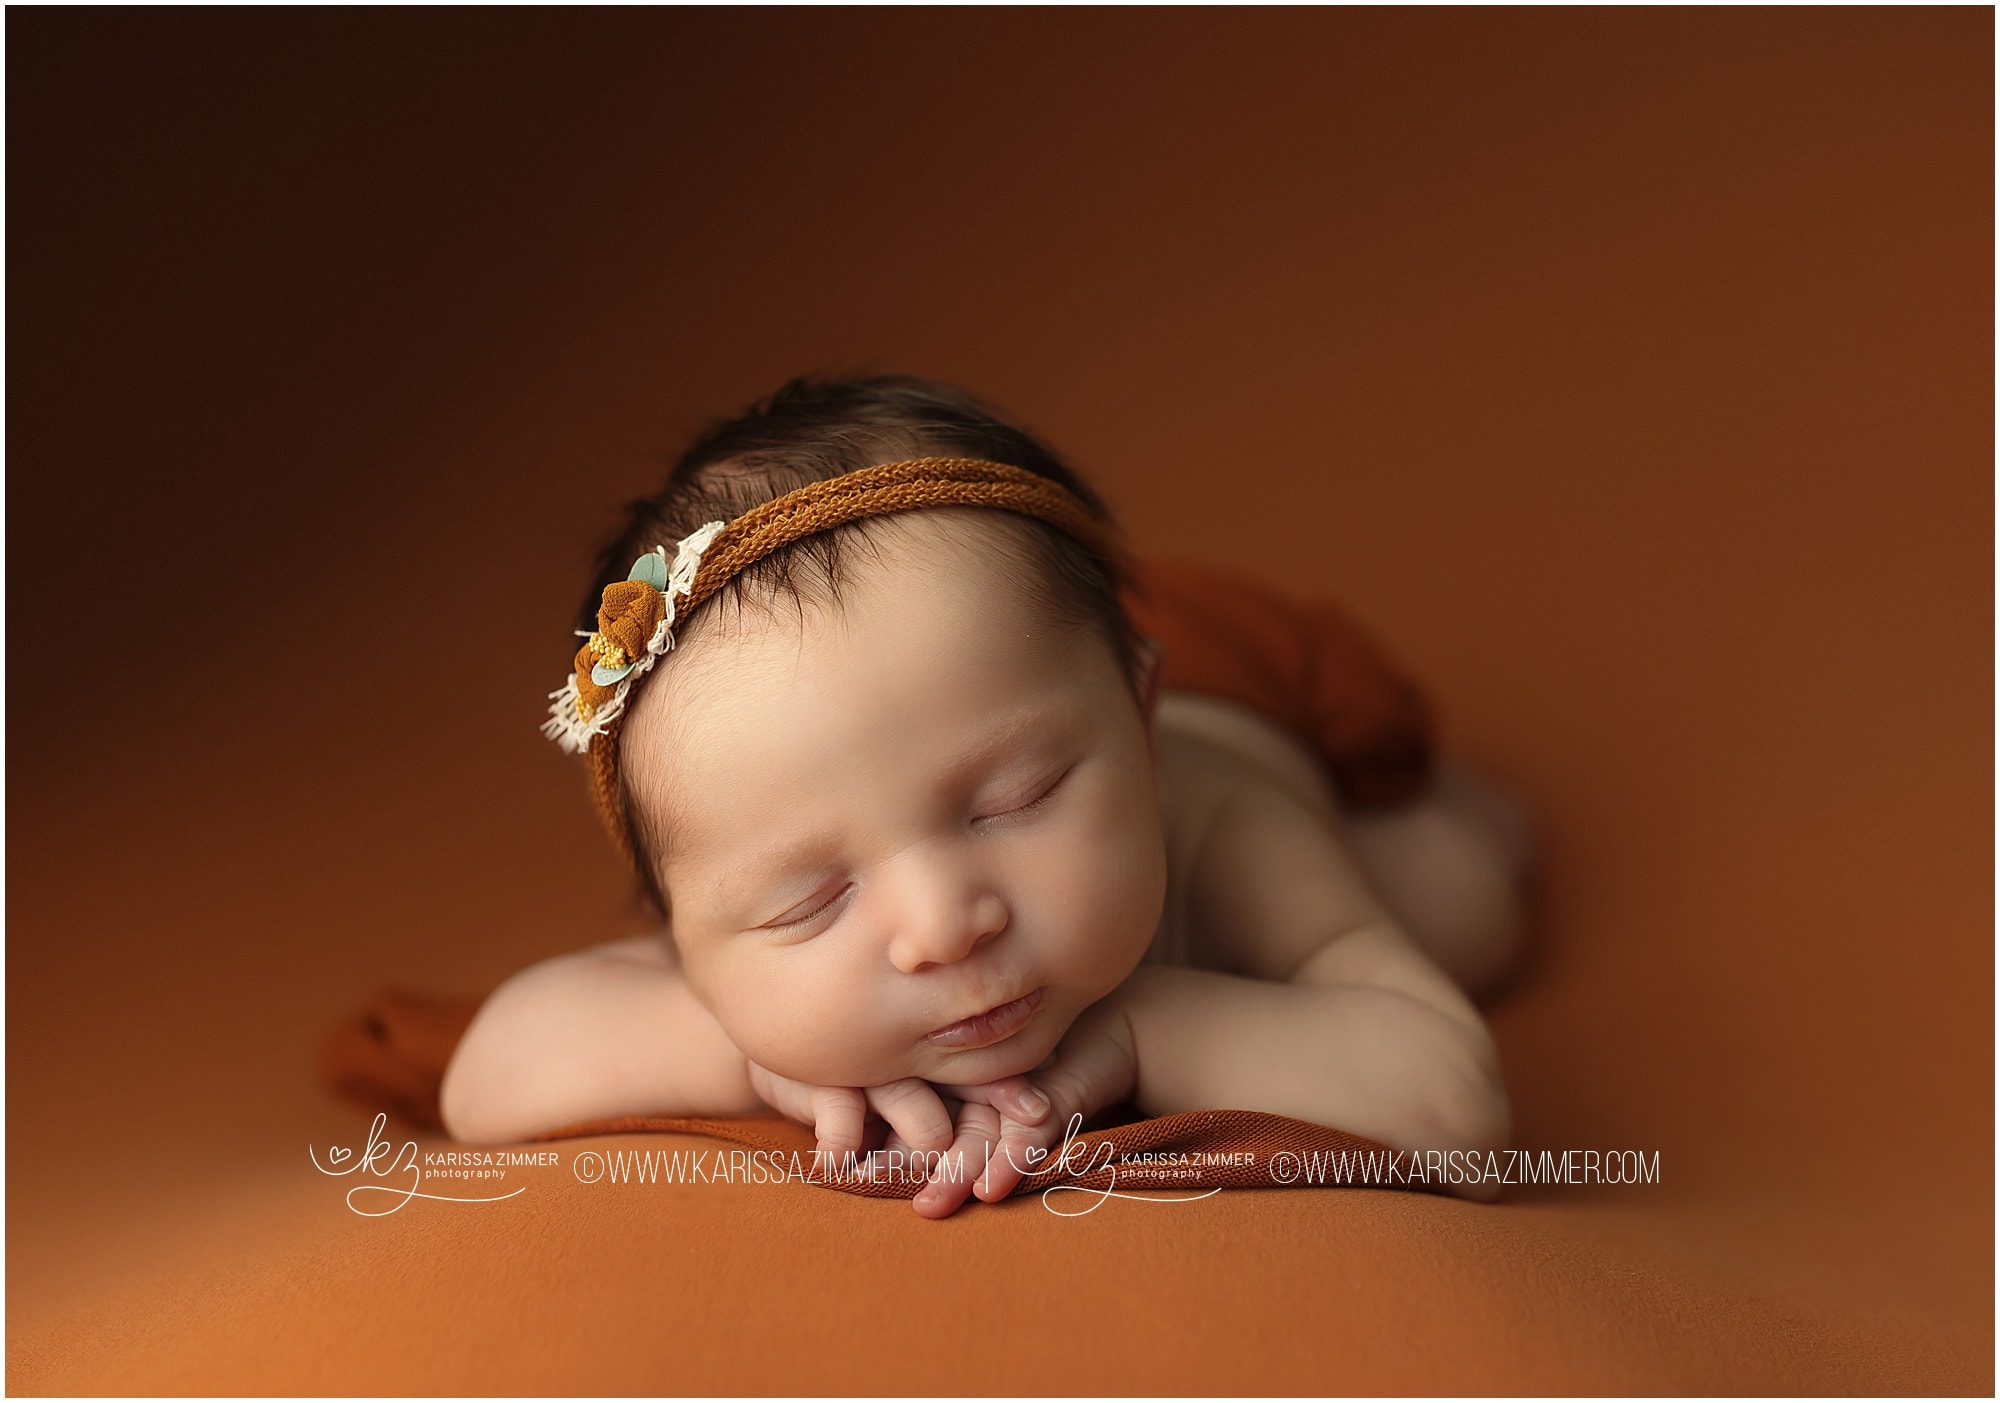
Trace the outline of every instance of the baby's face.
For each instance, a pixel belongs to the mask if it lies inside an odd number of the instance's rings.
[[[1118,987],[1144,954],[1162,915],[1167,878],[1153,732],[1102,638],[1044,623],[982,540],[991,512],[956,508],[890,516],[879,563],[855,551],[840,614],[730,615],[726,631],[694,635],[629,714],[621,743],[634,803],[671,814],[661,872],[686,979],[740,1049],[775,1073],[817,1085],[871,1086],[910,1076],[946,1083],[979,1083],[1039,1066],[1082,1010]]]

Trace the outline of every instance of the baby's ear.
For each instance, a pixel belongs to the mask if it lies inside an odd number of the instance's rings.
[[[1164,645],[1160,639],[1150,636],[1142,636],[1137,641],[1136,660],[1139,671],[1139,695],[1142,713],[1150,726],[1155,716],[1160,694],[1163,671]]]

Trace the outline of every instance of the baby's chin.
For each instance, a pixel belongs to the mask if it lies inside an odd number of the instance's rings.
[[[1104,994],[1068,985],[1050,985],[1028,1022],[1007,1038],[984,1047],[965,1049],[943,1048],[920,1037],[897,1053],[883,1051],[860,1062],[843,1059],[812,1060],[813,1064],[786,1071],[778,1062],[756,1059],[777,1072],[814,1086],[875,1086],[914,1077],[940,1085],[974,1086],[1031,1073],[1047,1061],[1078,1016]]]
[[[933,1054],[932,1069],[921,1074],[926,1080],[945,1085],[978,1085],[1029,1073],[1046,1060],[1048,1049],[1036,1044],[1029,1047],[1025,1053],[1006,1046],[998,1046],[964,1052]]]
[[[1029,1021],[1013,1035],[997,1043],[977,1049],[947,1049],[926,1043],[919,1046],[917,1056],[928,1069],[911,1073],[936,1084],[977,1085],[1030,1073],[1046,1062],[1083,1011],[1116,988],[1116,980],[1109,986],[1079,988],[1072,984],[1050,985]]]
[[[977,1085],[1031,1072],[1049,1057],[1067,1024],[1046,1030],[1032,1023],[1001,1043],[978,1049],[951,1050],[919,1041],[902,1057],[859,1065],[847,1062],[812,1065],[781,1073],[808,1084],[827,1086],[874,1086],[913,1077],[941,1085]]]
[[[1046,1060],[1067,1027],[1068,1020],[1045,1029],[1034,1022],[1003,1042],[979,1049],[952,1050],[921,1042],[909,1047],[902,1056],[886,1056],[858,1062],[849,1059],[811,1058],[798,1059],[775,1052],[752,1058],[781,1076],[813,1086],[877,1086],[914,1077],[942,1085],[978,1085],[1030,1072]]]

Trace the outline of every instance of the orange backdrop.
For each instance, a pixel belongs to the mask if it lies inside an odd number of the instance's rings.
[[[1694,1339],[1758,1301],[1804,1340],[1867,1340],[1879,1373],[1804,1378],[1990,1392],[1993,1312],[1992,17],[1988,10],[928,10],[613,12],[13,12],[9,14],[7,1315],[13,1388],[229,1386],[228,1372],[169,1374],[100,1303],[218,1256],[300,1188],[307,1144],[358,1143],[365,1119],[312,1084],[321,1034],[383,982],[476,995],[535,958],[640,929],[574,764],[537,734],[593,550],[619,500],[648,489],[697,426],[806,369],[895,368],[961,381],[1043,433],[1101,485],[1143,549],[1211,560],[1346,603],[1431,690],[1451,749],[1521,790],[1546,818],[1551,900],[1535,968],[1493,1013],[1525,1146],[1658,1149],[1658,1188],[1516,1196],[1710,1285],[1648,1306],[1653,1328]],[[1299,1362],[1328,1325],[1206,1334],[1163,1308],[1117,1315],[1119,1349],[992,1387],[1597,1387],[1659,1376],[1564,1372],[1561,1319],[1497,1368],[1537,1289],[1526,1254],[1485,1287],[1513,1304],[1404,1302],[1394,1357],[1354,1339],[1346,1375]],[[860,1322],[927,1321],[935,1350],[975,1308],[893,1272]],[[902,1387],[904,1374],[713,1373],[705,1385]],[[1227,1256],[1235,1206],[1164,1258],[1192,1278]],[[1398,1197],[1368,1251],[1422,1253]]]

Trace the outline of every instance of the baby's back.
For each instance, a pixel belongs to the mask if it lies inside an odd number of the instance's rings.
[[[1307,745],[1274,722],[1238,704],[1196,693],[1168,690],[1161,693],[1156,716],[1163,812],[1168,846],[1169,885],[1160,928],[1143,962],[1230,971],[1240,968],[1225,923],[1190,909],[1191,876],[1209,835],[1226,816],[1231,799],[1247,788],[1279,791],[1334,826],[1339,822],[1339,804],[1323,765]]]
[[[1290,976],[1297,946],[1385,916],[1461,987],[1477,995],[1495,986],[1515,964],[1524,935],[1534,856],[1533,830],[1517,801],[1452,761],[1441,761],[1428,791],[1394,807],[1356,808],[1342,801],[1321,758],[1300,737],[1248,707],[1202,694],[1171,690],[1162,692],[1157,713],[1162,801],[1169,852],[1168,895],[1159,930],[1143,962],[1282,979]]]

